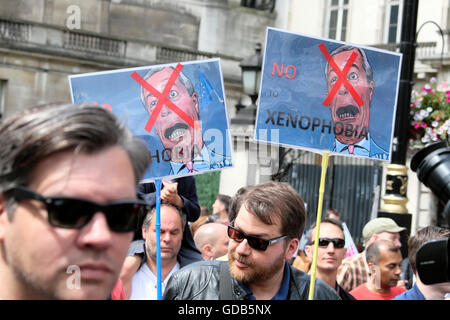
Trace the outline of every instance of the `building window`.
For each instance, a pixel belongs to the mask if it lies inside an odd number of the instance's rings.
[[[386,17],[386,27],[385,31],[386,37],[386,42],[390,44],[397,43],[400,36],[400,18],[401,6],[399,0],[390,0],[387,6]]]
[[[347,23],[349,0],[330,0],[329,22],[328,33],[328,38],[343,41],[347,40],[346,39]]]
[[[241,6],[247,7],[259,10],[268,11],[273,12],[273,11],[275,7],[276,0],[241,0]]]
[[[0,79],[0,123],[2,120],[2,118],[4,118],[5,107],[5,103],[6,91],[7,80],[4,80]]]

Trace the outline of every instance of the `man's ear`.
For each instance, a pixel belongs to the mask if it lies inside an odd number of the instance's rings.
[[[6,200],[3,194],[0,193],[0,240],[1,242],[4,238],[7,222],[8,218],[6,208]]]
[[[205,244],[201,250],[202,251],[202,255],[204,260],[212,260],[214,256],[213,249],[211,245],[209,244]]]
[[[144,226],[141,227],[142,232],[142,236],[144,240],[147,238],[147,232]]]
[[[370,81],[369,84],[370,96],[370,100],[372,100],[373,93],[374,91],[375,83],[374,81]]]
[[[306,245],[305,248],[305,252],[307,257],[312,260],[313,256],[313,246],[311,245]]]
[[[372,262],[368,262],[367,265],[368,265],[369,273],[372,276],[376,274],[378,267],[377,265]]]
[[[199,105],[198,94],[195,92],[194,92],[191,97],[194,103],[194,106],[197,114],[199,114]]]
[[[290,260],[293,256],[296,251],[297,251],[299,242],[299,239],[295,238],[294,238],[290,240],[287,248],[285,256],[285,260]]]
[[[369,239],[367,242],[368,244],[366,244],[366,249],[368,246],[368,245],[377,241],[378,239],[378,234],[373,234]]]

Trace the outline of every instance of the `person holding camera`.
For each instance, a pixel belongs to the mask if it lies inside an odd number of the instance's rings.
[[[429,285],[425,285],[420,279],[418,271],[417,272],[416,256],[418,249],[426,242],[431,240],[446,239],[450,237],[450,230],[434,226],[428,226],[418,230],[416,234],[408,240],[408,255],[410,263],[416,279],[415,283],[411,289],[399,295],[391,300],[431,300],[444,299],[445,294],[450,293],[450,282],[446,282]]]

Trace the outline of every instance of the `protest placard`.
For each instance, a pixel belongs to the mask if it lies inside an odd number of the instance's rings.
[[[341,155],[362,157],[390,161],[402,54],[326,39],[318,38],[272,28],[268,28],[267,32],[255,133],[255,141],[274,142],[290,147],[310,150],[316,152],[329,151],[331,155]],[[270,133],[277,129],[276,140],[271,138]]]
[[[128,126],[134,135],[145,141],[152,156],[152,165],[145,174],[142,182],[163,178],[191,175],[224,168],[232,166],[232,153],[222,74],[219,59],[212,59],[174,64],[159,65],[75,75],[69,77],[73,103],[94,103],[111,111]]]

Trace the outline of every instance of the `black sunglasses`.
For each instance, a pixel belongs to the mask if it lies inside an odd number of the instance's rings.
[[[6,194],[12,196],[16,201],[27,200],[36,200],[42,202],[46,207],[48,214],[48,221],[52,226],[62,228],[79,229],[88,224],[96,212],[104,212],[108,225],[111,230],[117,232],[127,232],[134,231],[137,226],[137,218],[140,208],[147,207],[145,201],[135,200],[126,200],[100,204],[79,198],[58,196],[46,197],[22,186],[9,189]]]
[[[247,241],[250,247],[257,250],[264,251],[266,250],[268,246],[276,243],[286,238],[288,236],[282,236],[271,239],[266,240],[255,236],[248,235],[232,226],[230,223],[228,226],[228,236],[235,241],[240,243],[245,239],[247,239]]]
[[[331,241],[332,244],[333,242],[334,248],[339,248],[337,249],[344,248],[345,246],[345,240],[340,238],[319,238],[318,246],[321,247],[328,247]],[[312,241],[310,245],[314,245],[314,241]]]

